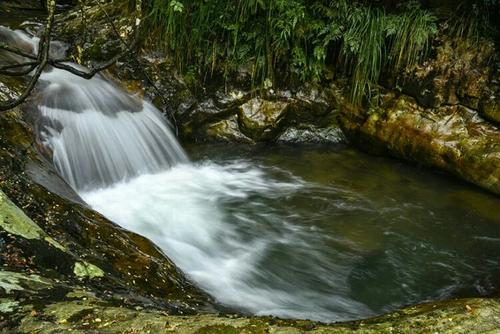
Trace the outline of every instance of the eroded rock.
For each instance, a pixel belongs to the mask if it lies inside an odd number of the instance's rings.
[[[254,98],[239,107],[239,113],[238,115],[241,126],[241,130],[248,136],[256,141],[264,141],[275,138],[282,128],[283,127],[285,118],[291,107],[291,103],[287,101],[272,101],[259,98]]]
[[[376,153],[385,153],[422,164],[446,170],[494,193],[500,194],[500,132],[497,127],[484,121],[477,112],[460,105],[448,106],[427,109],[419,106],[413,98],[403,95],[387,94],[379,106],[367,109],[354,107],[345,101],[341,111],[341,123],[344,131],[351,141],[366,150]]]

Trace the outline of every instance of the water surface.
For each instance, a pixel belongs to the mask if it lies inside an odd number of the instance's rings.
[[[158,244],[188,276],[222,303],[244,312],[330,321],[356,319],[379,314],[410,304],[454,297],[498,294],[500,278],[500,219],[496,209],[500,203],[498,199],[451,177],[388,159],[372,157],[347,147],[296,147],[282,146],[250,148],[226,145],[206,146],[187,147],[193,163],[178,165],[164,172],[146,175],[83,195],[92,206],[123,226],[146,236]]]
[[[189,146],[186,154],[160,113],[153,105],[128,94],[101,75],[88,81],[49,66],[40,78],[39,95],[34,101],[37,114],[35,125],[38,142],[59,173],[92,207],[120,225],[151,239],[199,286],[221,303],[245,313],[334,321],[363,318],[413,303],[464,296],[497,295],[500,284],[500,230],[499,199],[450,177],[387,159],[371,157],[347,147],[237,146],[233,145]],[[16,45],[30,52],[36,51],[39,39],[23,31],[0,27],[0,34]],[[64,45],[52,51],[64,53]]]

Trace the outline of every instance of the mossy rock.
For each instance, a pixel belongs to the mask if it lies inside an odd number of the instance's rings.
[[[291,101],[272,101],[259,98],[253,98],[239,107],[238,117],[241,129],[244,134],[256,141],[266,141],[275,138],[282,129],[285,124],[285,119],[291,107]]]
[[[37,152],[31,127],[24,119],[24,115],[21,110],[17,109],[0,115],[0,237],[4,244],[12,244],[9,252],[4,251],[0,256],[1,262],[8,266],[4,269],[25,270],[43,273],[52,277],[62,277],[70,282],[84,280],[87,287],[95,291],[117,291],[129,299],[141,303],[156,304],[186,313],[194,312],[194,309],[212,308],[212,303],[208,297],[192,285],[168,258],[153,244],[142,236],[124,230],[84,205],[78,197]]]
[[[421,164],[445,170],[496,194],[500,194],[500,132],[497,127],[482,120],[476,111],[459,105],[434,108],[423,108],[413,98],[403,95],[399,96],[391,95],[379,106],[367,109],[350,105],[344,100],[340,119],[344,131],[350,140],[359,147],[370,152],[380,154],[388,154]]]
[[[486,98],[480,102],[480,110],[483,116],[487,119],[497,124],[498,125],[500,125],[500,98],[498,97],[489,97],[491,98]]]
[[[248,137],[243,134],[240,130],[237,117],[234,114],[232,117],[210,124],[206,128],[206,137],[211,139],[211,141],[240,143],[251,144],[255,142]]]
[[[47,333],[62,332],[85,333],[95,332],[104,333],[137,333],[222,334],[240,333],[253,334],[276,333],[337,333],[341,334],[348,333],[446,333],[493,332],[500,327],[500,299],[467,299],[425,304],[406,308],[388,315],[371,319],[334,324],[325,324],[304,320],[286,320],[268,317],[248,317],[233,315],[202,314],[186,316],[173,315],[150,308],[126,307],[115,305],[78,287],[68,289],[57,298],[42,299],[49,293],[54,294],[62,285],[56,281],[44,279],[41,284],[38,278],[25,274],[4,272],[0,271],[0,277],[11,274],[19,284],[17,292],[22,296],[27,296],[30,292],[32,297],[28,302],[24,298],[20,302],[10,298],[0,299],[0,317],[4,332],[29,333]]]

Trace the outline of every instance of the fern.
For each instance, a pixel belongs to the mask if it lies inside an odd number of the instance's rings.
[[[253,86],[262,86],[266,83],[281,84],[285,77],[298,73],[301,81],[322,80],[327,66],[332,65],[351,76],[351,98],[354,103],[359,103],[377,81],[383,69],[395,72],[417,63],[425,55],[430,37],[436,30],[436,17],[412,3],[398,13],[386,13],[384,9],[375,7],[367,3],[342,0],[213,0],[198,1],[187,0],[148,0],[147,34],[149,43],[160,46],[174,61],[179,71],[193,76],[197,67],[200,79],[218,73],[222,74],[226,79],[243,64],[251,68]],[[278,70],[285,75],[276,76]]]

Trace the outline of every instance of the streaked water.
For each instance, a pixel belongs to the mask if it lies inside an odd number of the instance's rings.
[[[162,116],[152,105],[127,94],[100,76],[88,81],[61,70],[53,69],[42,75],[41,80],[48,83],[41,94],[37,124],[39,140],[52,154],[54,165],[61,175],[75,188],[79,190],[104,186],[145,173],[161,171],[179,162],[188,162],[187,158]]]
[[[455,297],[497,294],[500,283],[500,218],[497,214],[498,199],[451,178],[385,159],[374,158],[347,148],[295,148],[284,146],[253,148],[218,146],[193,146],[190,151],[196,161],[157,174],[143,175],[129,182],[82,194],[85,200],[95,208],[123,226],[147,236],[161,247],[184,272],[219,301],[245,312],[330,321],[361,318],[386,312],[408,304]]]
[[[122,226],[150,238],[195,282],[220,302],[243,312],[331,321],[361,318],[385,312],[404,305],[430,300],[498,293],[500,282],[500,239],[498,199],[453,179],[384,159],[373,158],[344,147],[328,148],[291,148],[287,146],[243,148],[235,146],[191,147],[194,162],[190,162],[158,111],[151,105],[127,94],[101,76],[87,81],[53,68],[42,75],[39,98],[35,100],[38,112],[37,131],[39,141],[59,172],[91,206]]]

